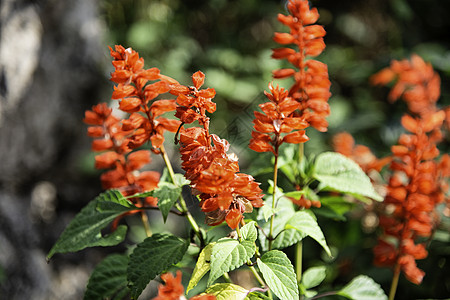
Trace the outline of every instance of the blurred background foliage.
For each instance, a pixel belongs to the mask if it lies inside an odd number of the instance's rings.
[[[190,75],[200,69],[206,74],[205,86],[216,88],[217,110],[212,119],[212,131],[229,140],[235,152],[239,155],[243,171],[251,172],[267,166],[271,157],[248,151],[247,146],[252,128],[253,111],[264,101],[263,93],[271,79],[271,70],[286,66],[286,62],[270,59],[271,49],[277,45],[272,41],[273,32],[286,30],[276,19],[277,13],[286,13],[284,1],[256,0],[210,0],[206,1],[184,0],[108,0],[100,3],[106,29],[105,44],[112,46],[118,44],[135,49],[145,58],[147,68],[158,67],[163,74],[171,76],[183,84],[190,84]],[[411,53],[416,53],[432,64],[442,79],[442,95],[438,104],[442,107],[450,104],[450,55],[448,33],[450,29],[450,1],[430,0],[357,0],[350,1],[318,0],[312,2],[321,15],[318,23],[324,25],[327,32],[325,39],[327,47],[318,59],[328,64],[332,84],[331,111],[329,132],[323,133],[307,130],[311,139],[305,146],[307,155],[329,150],[331,136],[342,131],[350,132],[359,144],[368,145],[378,157],[387,155],[401,132],[400,117],[406,112],[406,105],[400,101],[391,104],[387,100],[388,88],[372,87],[367,80],[371,75],[390,64],[391,60],[409,58]],[[366,274],[372,277],[388,291],[392,274],[389,270],[373,268],[371,248],[375,245],[375,229],[364,226],[365,210],[356,210],[345,223],[321,218],[319,223],[337,254],[332,261],[324,259],[329,266],[328,284],[338,286],[344,284],[357,274]],[[427,273],[422,286],[416,286],[402,278],[397,295],[399,299],[441,298],[450,295],[450,257],[449,233],[444,230],[430,244],[430,256],[418,263]],[[319,254],[320,250],[312,241],[305,241],[305,268],[324,260]],[[440,149],[448,153],[448,136]],[[275,83],[289,87],[290,82],[281,80]],[[448,221],[444,229],[449,229]]]

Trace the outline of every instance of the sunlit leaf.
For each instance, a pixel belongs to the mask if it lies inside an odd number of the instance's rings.
[[[297,211],[289,220],[286,225],[286,229],[292,228],[298,230],[302,235],[309,236],[318,242],[324,249],[331,258],[331,252],[327,244],[324,236],[322,231],[315,218],[305,211]]]
[[[354,300],[383,300],[388,298],[381,287],[373,279],[369,277],[364,275],[360,275],[352,280],[352,281],[339,291],[338,290],[337,294]]]
[[[198,284],[198,283],[203,277],[210,269],[210,265],[211,259],[212,248],[215,243],[209,243],[200,253],[197,262],[189,282],[188,286],[186,290],[186,294]]]
[[[294,269],[288,257],[282,252],[277,250],[273,250],[265,253],[262,257],[257,259],[257,264],[262,274],[265,281],[274,294],[281,299],[299,299],[299,293],[295,274]]]
[[[359,166],[359,165],[352,160],[338,153],[330,152],[325,152],[318,156],[315,161],[313,177],[319,181],[324,185],[334,190],[341,192],[364,196],[371,198],[378,201],[382,201],[383,199],[374,189],[372,184],[369,178]]]

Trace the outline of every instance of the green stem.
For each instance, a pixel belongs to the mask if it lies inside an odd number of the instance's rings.
[[[146,212],[145,211],[141,211],[141,218],[147,237],[148,237],[152,236],[152,232],[150,227],[148,217]]]
[[[272,208],[273,212],[274,211],[276,202],[276,191],[277,183],[278,163],[278,148],[277,146],[275,153],[274,171],[273,178],[274,183],[273,188]],[[268,250],[272,250],[273,236],[273,232],[274,214],[272,214],[270,221],[269,241]]]
[[[302,278],[302,241],[299,241],[296,245],[296,268],[297,282],[300,283]]]
[[[389,300],[393,300],[395,297],[396,292],[398,284],[400,272],[400,265],[401,264],[397,263],[394,270],[394,273],[391,285],[389,296]]]
[[[181,208],[181,212],[185,213],[187,219],[195,233],[198,237],[201,241],[202,239],[200,229],[198,225],[193,217],[187,208],[186,204],[183,197],[181,195],[179,198]],[[176,184],[175,178],[175,174],[173,170],[172,166],[166,151],[165,150],[164,145],[161,145],[160,151],[167,168],[170,177],[173,183]]]
[[[222,276],[227,283],[232,283],[232,281],[228,273],[226,271]]]
[[[303,246],[302,241],[299,241],[296,245],[296,268],[297,282],[300,283],[302,278],[302,258]],[[299,146],[299,168],[304,158],[304,143],[300,143]],[[303,178],[301,178],[300,182],[303,182]],[[301,174],[299,171],[299,176],[301,176]]]

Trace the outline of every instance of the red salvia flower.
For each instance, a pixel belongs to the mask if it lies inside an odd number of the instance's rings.
[[[145,191],[150,191],[156,188],[158,184],[160,176],[158,172],[150,171],[139,172],[140,169],[151,161],[150,151],[146,150],[141,150],[133,152],[128,146],[128,138],[131,132],[123,129],[124,128],[120,120],[112,115],[112,110],[104,103],[93,106],[91,111],[86,111],[84,121],[86,124],[91,125],[88,129],[88,135],[97,139],[93,140],[92,147],[93,151],[102,152],[95,157],[95,167],[98,169],[109,169],[101,175],[101,181],[103,189],[118,189],[124,196],[128,196]],[[146,197],[143,202],[141,199],[130,199],[138,207],[145,205],[155,206],[157,203],[157,199],[153,197]],[[113,228],[116,227],[120,217],[113,222]],[[137,212],[133,211],[128,214]]]
[[[295,116],[292,113],[301,105],[291,97],[288,96],[288,91],[277,86],[275,87],[269,84],[270,93],[265,92],[266,97],[271,101],[258,105],[264,113],[254,112],[255,120],[253,121],[255,130],[252,133],[252,138],[248,147],[255,151],[260,152],[265,152],[270,151],[277,155],[279,146],[283,143],[302,143],[308,140],[304,130],[308,125],[304,118]]]
[[[439,221],[435,212],[435,206],[447,200],[445,196],[448,186],[447,178],[450,174],[449,155],[445,153],[438,161],[439,151],[436,145],[442,140],[441,128],[446,117],[445,111],[437,109],[436,102],[439,97],[439,78],[430,65],[425,63],[420,57],[413,55],[410,61],[393,61],[390,68],[384,69],[371,78],[373,84],[384,84],[396,80],[390,94],[390,99],[395,100],[401,97],[407,102],[409,110],[418,117],[407,115],[402,116],[401,124],[410,133],[401,135],[397,145],[392,147],[393,159],[389,167],[393,172],[387,188],[387,195],[383,204],[384,212],[380,217],[380,226],[383,231],[378,244],[374,249],[376,265],[400,268],[408,280],[416,284],[421,283],[425,273],[417,267],[416,260],[427,258],[427,253],[424,243],[419,242],[419,238],[429,238]],[[395,241],[394,245],[389,241]]]
[[[177,103],[183,107],[177,109],[176,115],[185,123],[191,123],[197,119],[201,127],[193,127],[180,130],[180,150],[182,162],[182,167],[185,171],[185,177],[190,180],[195,193],[199,195],[201,208],[206,214],[206,224],[211,225],[216,225],[226,221],[230,228],[235,229],[243,218],[243,213],[251,212],[254,207],[259,207],[263,205],[261,190],[252,176],[240,173],[236,155],[227,153],[230,146],[227,140],[221,139],[216,135],[209,133],[209,119],[206,115],[207,111],[211,113],[215,111],[216,105],[211,101],[215,94],[214,89],[199,90],[205,79],[205,75],[199,71],[192,76],[194,86],[190,87],[179,85],[172,85],[171,93],[177,95]]]
[[[300,105],[296,110],[295,114],[304,118],[313,127],[322,132],[327,131],[328,123],[325,118],[330,114],[328,100],[331,95],[329,91],[331,84],[329,80],[327,66],[319,61],[310,58],[319,55],[325,48],[323,37],[326,33],[323,27],[319,25],[313,25],[320,17],[316,8],[309,9],[309,1],[305,0],[290,0],[287,5],[290,15],[285,15],[279,14],[278,19],[281,23],[289,27],[290,33],[275,33],[274,41],[282,45],[294,44],[294,48],[289,48],[285,47],[273,49],[272,57],[276,59],[285,59],[292,64],[294,68],[281,69],[273,71],[274,78],[280,78],[293,77],[295,81],[289,91],[289,96],[298,101]]]
[[[155,153],[159,153],[159,149],[162,145],[164,141],[164,131],[176,132],[180,125],[180,121],[164,118],[161,115],[167,112],[174,111],[177,107],[175,100],[155,99],[160,95],[169,92],[170,88],[169,85],[178,84],[175,80],[161,74],[158,68],[144,69],[144,59],[140,58],[138,53],[130,48],[126,49],[121,46],[115,46],[115,50],[110,48],[111,55],[114,59],[113,64],[115,70],[111,75],[111,80],[117,84],[114,88],[112,99],[120,99],[119,108],[124,111],[131,114],[129,119],[123,121],[125,130],[132,130],[133,134],[128,137],[129,141],[128,146],[133,149],[139,147],[150,140],[152,144],[152,149]]]
[[[184,296],[184,288],[181,282],[182,278],[182,274],[180,270],[178,270],[175,278],[172,273],[165,273],[160,276],[164,282],[164,286],[162,283],[158,288],[158,293],[157,297],[153,298],[153,300],[181,300],[186,299]],[[214,300],[217,298],[213,295],[204,294],[206,295],[200,295],[190,298],[190,300]]]
[[[429,63],[425,63],[420,56],[413,54],[410,60],[406,60],[399,61],[393,60],[390,66],[380,71],[371,77],[371,83],[375,85],[385,85],[390,82],[396,81],[389,94],[389,99],[392,101],[402,98],[407,104],[409,109],[412,113],[421,115],[436,111],[435,105],[440,95],[440,78]]]

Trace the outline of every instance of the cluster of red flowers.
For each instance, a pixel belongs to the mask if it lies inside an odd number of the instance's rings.
[[[112,115],[112,110],[104,103],[93,106],[92,111],[86,111],[84,122],[89,125],[91,125],[88,129],[88,135],[97,139],[93,140],[92,147],[93,151],[103,152],[95,157],[95,167],[98,169],[111,169],[101,175],[101,181],[104,189],[118,188],[124,196],[128,196],[145,191],[150,191],[157,187],[160,176],[158,172],[151,171],[139,172],[138,170],[151,161],[150,151],[146,150],[141,150],[133,152],[128,146],[127,139],[130,135],[130,131],[123,130],[123,126],[119,119]],[[144,200],[149,205],[156,206],[156,198],[149,197]],[[134,203],[139,206],[143,203]]]
[[[380,217],[380,226],[383,232],[378,244],[374,249],[375,257],[375,264],[382,266],[395,266],[404,273],[407,279],[416,284],[420,284],[425,273],[416,266],[416,260],[425,258],[427,254],[423,240],[431,235],[439,220],[435,210],[436,205],[445,201],[445,194],[448,189],[448,183],[444,180],[450,176],[450,156],[444,153],[438,161],[439,151],[436,146],[442,139],[441,127],[445,119],[445,114],[443,110],[438,110],[435,104],[439,96],[439,76],[433,70],[430,65],[424,63],[420,57],[413,55],[410,63],[406,60],[399,62],[394,61],[389,68],[383,70],[372,78],[373,83],[385,83],[398,79],[390,94],[390,99],[396,99],[402,96],[411,111],[417,118],[407,114],[403,116],[401,122],[403,127],[410,133],[401,135],[397,145],[392,147],[393,158],[389,168],[393,171],[387,189],[387,194],[383,203],[384,212]]]
[[[440,96],[440,78],[429,63],[425,63],[420,56],[413,54],[410,61],[406,59],[400,61],[393,60],[390,65],[371,77],[371,83],[375,85],[385,85],[395,80],[395,83],[388,96],[389,100],[394,101],[401,97],[407,104],[410,112],[420,115],[425,115],[436,111],[436,103]]]
[[[290,0],[287,5],[290,15],[285,15],[279,14],[278,19],[281,23],[289,27],[290,33],[275,33],[274,41],[282,45],[294,44],[297,49],[285,47],[273,49],[272,57],[276,59],[287,59],[295,68],[290,68],[275,70],[273,74],[275,78],[280,78],[293,77],[295,81],[289,91],[289,96],[298,101],[300,105],[295,112],[296,115],[304,118],[308,124],[320,131],[327,131],[328,123],[325,118],[330,114],[330,109],[328,104],[328,100],[331,95],[329,90],[331,85],[328,75],[327,65],[316,60],[306,58],[318,56],[324,50],[325,46],[323,39],[326,33],[322,25],[312,25],[320,18],[316,8],[309,9],[309,0]]]
[[[144,150],[132,151],[150,140],[152,144],[152,151],[158,154],[164,140],[164,130],[175,132],[181,123],[177,120],[171,120],[160,116],[176,109],[175,100],[156,99],[159,95],[169,91],[169,84],[178,83],[167,76],[161,75],[157,68],[143,69],[144,61],[134,50],[120,46],[115,46],[115,50],[110,48],[111,55],[114,59],[112,63],[115,69],[111,76],[111,80],[117,84],[112,95],[112,99],[120,99],[119,109],[130,114],[128,119],[118,119],[112,115],[112,110],[104,103],[94,106],[91,111],[86,111],[84,120],[89,126],[87,135],[96,138],[93,142],[93,150],[105,152],[96,156],[95,167],[99,169],[110,169],[101,175],[101,181],[104,189],[114,188],[120,190],[123,195],[127,196],[146,191],[151,191],[157,187],[160,176],[159,172],[150,171],[138,172],[142,167],[151,162],[150,151]],[[156,206],[158,200],[153,197],[147,197],[144,202],[140,199],[131,199],[138,208],[144,205]]]
[[[181,271],[178,270],[175,278],[172,273],[165,273],[161,275],[161,279],[163,280],[165,284],[158,287],[158,296],[152,299],[155,300],[177,300],[186,299],[184,296],[184,288],[181,283],[182,277]],[[217,296],[205,294],[207,295],[197,295],[189,299],[191,300],[215,300]]]
[[[132,131],[131,135],[128,139],[128,146],[133,149],[139,147],[150,140],[152,145],[152,151],[158,153],[164,141],[164,131],[176,132],[180,125],[180,121],[165,118],[160,115],[175,110],[177,106],[174,100],[156,99],[159,95],[169,92],[170,89],[169,84],[178,84],[175,80],[169,77],[162,75],[157,68],[143,69],[144,63],[143,58],[139,58],[139,54],[130,48],[126,49],[121,46],[115,46],[115,51],[110,47],[111,56],[114,58],[113,64],[116,70],[111,74],[111,80],[117,84],[114,88],[112,99],[120,99],[119,108],[123,111],[131,114],[127,120],[123,120],[123,129]],[[148,82],[156,81],[152,83]]]
[[[215,111],[216,106],[211,100],[215,95],[215,91],[211,89],[200,90],[206,76],[200,71],[193,74],[192,78],[194,86],[190,87],[179,85],[172,85],[171,93],[177,95],[177,102],[180,106],[175,114],[185,123],[191,123],[197,119],[201,127],[182,128],[180,132],[180,151],[182,159],[182,168],[186,171],[185,177],[191,181],[191,186],[199,195],[201,208],[206,214],[206,223],[210,225],[216,225],[226,221],[230,228],[235,229],[243,217],[243,213],[251,212],[254,207],[259,207],[263,205],[261,190],[252,176],[240,173],[236,155],[227,153],[229,146],[228,142],[209,132],[209,119],[206,115],[206,111],[211,113]]]
[[[252,138],[250,141],[249,147],[255,151],[260,152],[265,152],[270,151],[277,155],[279,146],[283,143],[302,143],[308,140],[304,130],[308,125],[304,118],[295,116],[292,113],[300,107],[300,103],[288,96],[288,91],[278,87],[274,87],[270,84],[269,86],[271,93],[265,92],[266,97],[271,101],[258,105],[264,113],[254,112],[255,115],[254,126],[255,131],[252,132]],[[283,133],[287,135],[282,136]]]

